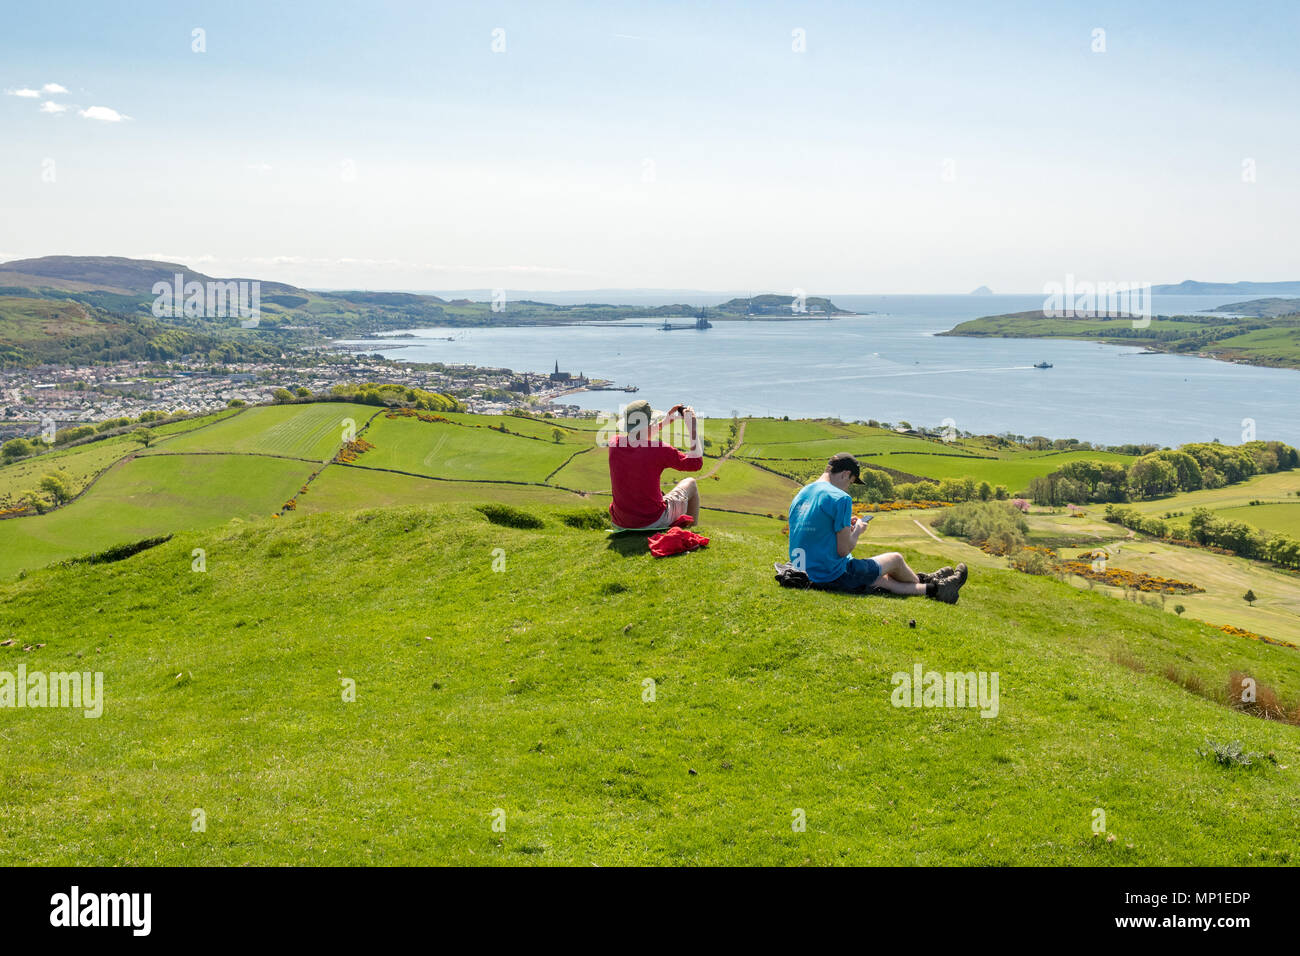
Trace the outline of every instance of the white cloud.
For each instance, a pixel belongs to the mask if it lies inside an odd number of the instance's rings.
[[[100,106],[92,106],[84,110],[79,111],[79,115],[84,118],[97,120],[107,122],[120,122],[131,118],[111,108]]]
[[[40,111],[42,112],[54,114],[60,113],[66,111],[68,107],[48,100],[41,104]]]
[[[33,89],[23,88],[25,89],[11,90],[5,91],[10,95],[27,98],[39,98],[41,95],[40,91]]]
[[[64,94],[68,93],[68,89],[57,83],[47,83],[42,87],[42,91],[47,94]]]

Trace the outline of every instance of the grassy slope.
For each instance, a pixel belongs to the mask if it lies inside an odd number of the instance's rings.
[[[379,409],[372,406],[347,403],[312,404],[254,407],[212,427],[171,440],[164,450],[170,452],[212,451],[279,455],[325,461],[333,457],[343,440],[344,432],[350,422],[359,431]]]
[[[466,505],[307,517],[186,535],[121,563],[40,572],[0,588],[0,632],[47,645],[32,652],[0,647],[0,669],[85,667],[105,672],[106,711],[97,722],[62,709],[7,711],[0,747],[0,863],[762,863],[1269,863],[1294,861],[1300,729],[1244,717],[1108,660],[1120,648],[1155,667],[1171,657],[1217,684],[1236,666],[1278,685],[1296,686],[1300,657],[1142,608],[1010,572],[980,571],[957,606],[777,590],[767,569],[783,548],[780,536],[717,523],[709,550],[675,560],[653,561],[636,541],[569,529],[550,517],[544,530],[517,532],[493,525]],[[892,708],[890,674],[925,668],[1000,672],[1001,715],[991,721],[970,710]],[[1194,754],[1207,736],[1276,752],[1280,765],[1227,770]],[[1104,808],[1114,844],[1091,835],[1093,808]],[[207,548],[208,572],[192,573],[190,550]],[[341,701],[341,677],[357,681],[356,703]],[[190,832],[192,808],[207,812],[207,832]],[[506,573],[491,571],[493,548],[506,549]],[[807,833],[792,832],[793,810],[807,813]],[[94,595],[87,601],[50,603],[50,594]],[[493,808],[505,810],[506,832],[491,830]],[[655,702],[642,701],[645,679],[657,681]]]
[[[368,467],[389,469],[433,476],[475,479],[505,479],[521,481],[542,482],[583,446],[568,442],[557,443],[455,424],[421,422],[414,418],[387,418],[381,414],[366,433],[365,438],[376,446],[360,463]]]
[[[93,553],[109,547],[183,529],[215,525],[236,517],[243,519],[266,517],[288,500],[311,471],[310,464],[271,458],[221,455],[187,456],[140,456],[113,466],[87,495],[44,516],[0,521],[0,579],[74,555]]]
[[[63,471],[75,493],[79,492],[97,475],[114,462],[134,452],[142,451],[142,446],[128,434],[67,448],[62,448],[11,463],[0,468],[0,508],[7,503],[15,503],[21,494],[38,487],[40,479],[48,474]],[[165,424],[152,429],[158,438],[154,447],[165,448],[169,437],[200,428],[230,416],[233,412],[222,412]]]

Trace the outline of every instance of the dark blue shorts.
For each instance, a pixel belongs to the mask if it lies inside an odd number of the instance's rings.
[[[844,574],[831,582],[817,585],[823,590],[850,592],[863,592],[869,590],[881,574],[880,566],[876,560],[872,558],[866,559],[850,559]]]

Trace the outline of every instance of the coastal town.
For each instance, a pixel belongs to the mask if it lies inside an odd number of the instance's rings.
[[[339,384],[390,383],[452,395],[471,412],[498,413],[520,408],[564,418],[586,417],[594,414],[562,400],[575,392],[615,388],[610,382],[560,370],[557,362],[552,373],[536,373],[462,365],[428,365],[397,362],[370,355],[322,355],[277,362],[219,365],[204,361],[138,362],[0,370],[0,440],[35,435],[51,424],[56,429],[125,417],[134,419],[147,412],[200,414],[242,403],[252,405],[270,401],[276,389],[322,393]]]

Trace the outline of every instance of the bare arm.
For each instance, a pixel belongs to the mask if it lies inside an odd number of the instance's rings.
[[[836,533],[837,552],[840,557],[847,557],[852,553],[861,535],[867,527],[867,522],[854,518],[850,526],[841,529]]]

